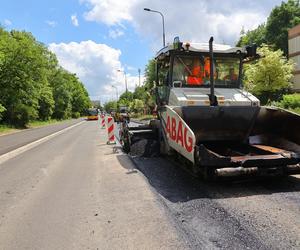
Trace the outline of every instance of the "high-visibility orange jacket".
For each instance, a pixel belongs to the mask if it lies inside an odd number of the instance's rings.
[[[208,58],[206,61],[205,59],[204,68],[204,75],[205,77],[209,77],[210,75],[210,61]]]
[[[190,85],[199,85],[203,84],[203,79],[202,75],[201,66],[195,66],[194,68],[193,66],[192,72],[191,70],[192,74],[193,75],[188,76],[187,79],[187,83]]]

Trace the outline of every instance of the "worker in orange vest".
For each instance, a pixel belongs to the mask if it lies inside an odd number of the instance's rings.
[[[200,59],[194,59],[192,68],[189,72],[190,75],[187,78],[187,84],[190,85],[199,85],[203,84],[203,73],[202,66],[200,62]]]

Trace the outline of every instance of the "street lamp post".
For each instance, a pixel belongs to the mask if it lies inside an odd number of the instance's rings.
[[[161,15],[162,19],[163,33],[163,47],[165,47],[165,29],[164,20],[164,16],[161,12],[154,10],[148,9],[150,8],[144,8],[145,11],[157,13]]]
[[[116,86],[112,85],[113,86],[111,87],[116,89],[116,92],[117,102],[119,98],[118,97],[118,90]]]
[[[125,81],[125,85],[126,93],[128,92],[127,81],[127,77],[126,72],[119,69],[116,71],[121,72],[125,73],[124,74]]]
[[[139,85],[138,85],[140,88],[141,84],[141,78],[140,77],[141,69],[139,67],[138,71],[139,77]]]

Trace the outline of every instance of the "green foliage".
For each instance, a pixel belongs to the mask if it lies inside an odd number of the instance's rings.
[[[281,92],[286,89],[290,88],[290,80],[292,76],[294,65],[292,61],[286,59],[283,55],[282,51],[279,50],[275,51],[271,51],[267,46],[263,45],[258,51],[262,57],[254,63],[249,64],[245,66],[245,86],[247,90],[258,96],[262,98],[262,102],[272,101],[276,97],[276,93]]]
[[[6,108],[0,104],[0,122],[2,120],[3,116],[3,114],[6,110]]]
[[[106,102],[104,105],[104,109],[108,112],[115,111],[117,111],[117,102],[115,101],[109,101],[110,102]]]
[[[297,93],[293,94],[283,95],[283,99],[278,103],[279,106],[286,109],[292,109],[290,110],[300,109],[300,94]]]
[[[27,104],[17,103],[13,108],[11,114],[10,121],[17,127],[25,127],[29,122],[31,120],[37,119],[38,115],[37,111],[34,107],[26,105]]]
[[[72,114],[72,118],[79,118],[80,117],[80,113],[78,112],[73,112]]]
[[[288,30],[293,27],[300,23],[300,5],[298,0],[289,0],[286,2],[282,2],[280,6],[277,6],[273,8],[267,20],[266,24],[259,25],[256,29],[247,31],[246,34],[242,29],[240,38],[236,46],[244,46],[252,43],[256,43],[259,46],[265,43],[272,46],[275,50],[279,49],[283,51],[285,56],[289,55],[288,54]]]
[[[148,89],[150,89],[154,87],[155,78],[156,70],[156,64],[155,59],[151,59],[150,61],[149,59],[147,66],[146,64],[145,75],[146,78],[145,83],[145,87]]]
[[[154,59],[150,60],[149,60],[145,70],[145,78],[146,78],[143,86],[140,86],[136,88],[133,94],[133,99],[137,99],[142,101],[143,105],[143,109],[145,113],[151,114],[152,111],[155,106],[155,95],[153,95],[154,84],[156,77],[155,73],[156,71],[155,67],[156,63]],[[134,103],[130,105],[133,107],[136,105]]]
[[[86,109],[87,110],[90,106],[91,108],[91,103],[86,90],[83,85],[75,75],[70,75],[71,80],[70,78],[69,84],[71,84],[71,93],[72,99],[71,103],[72,107],[72,117],[83,115]]]
[[[47,120],[53,117],[62,119],[71,117],[72,113],[83,113],[86,108],[90,105],[88,94],[84,87],[76,77],[58,66],[56,56],[34,38],[31,33],[16,31],[7,32],[2,27],[0,30],[0,103],[7,109],[3,118],[4,122],[19,126],[25,126],[30,121],[36,119]]]
[[[133,112],[137,113],[141,113],[144,109],[144,102],[142,100],[138,99],[134,99],[131,103],[130,108]]]
[[[49,120],[53,114],[55,102],[54,102],[52,90],[50,86],[48,85],[46,85],[42,87],[39,98],[39,106],[38,110],[39,114],[39,118],[42,120]]]
[[[265,24],[262,24],[257,27],[257,28],[253,30],[249,30],[246,32],[245,32],[242,30],[240,39],[239,40],[236,45],[236,46],[240,46],[240,47],[252,44],[254,43],[260,46],[264,43],[266,43],[265,35],[266,31]]]
[[[125,100],[132,101],[133,99],[133,93],[129,91],[125,92],[119,97],[119,100]]]
[[[0,77],[0,87],[1,91],[0,96],[0,101],[3,103],[7,110],[7,120],[12,123],[16,122],[18,125],[23,122],[18,121],[23,117],[25,119],[37,118],[38,100],[41,87],[46,81],[45,72],[46,68],[42,66],[46,64],[46,61],[43,56],[43,52],[46,50],[41,44],[37,43],[30,33],[12,31],[8,34],[4,35],[0,46],[0,51],[5,55],[1,66]],[[25,114],[26,110],[30,113]]]
[[[285,55],[289,54],[288,53],[288,30],[296,25],[300,23],[300,5],[298,0],[289,0],[286,2],[282,2],[280,6],[276,6],[271,12],[270,16],[268,18],[266,26],[266,39],[267,43],[275,46],[275,49],[279,49],[283,50]]]
[[[118,107],[123,106],[129,107],[131,102],[133,101],[133,93],[129,91],[126,92],[128,93],[125,92],[120,96],[118,101],[118,105],[117,105]]]

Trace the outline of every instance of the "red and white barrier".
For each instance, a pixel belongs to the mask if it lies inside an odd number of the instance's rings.
[[[105,115],[101,115],[101,128],[104,129],[105,127]]]
[[[107,117],[107,123],[108,139],[107,144],[116,144],[114,132],[114,119],[111,117]]]

